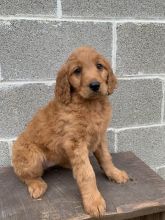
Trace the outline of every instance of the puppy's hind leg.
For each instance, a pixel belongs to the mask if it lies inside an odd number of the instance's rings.
[[[14,170],[17,176],[27,185],[28,189],[29,192],[32,198],[38,198],[42,196],[45,192],[47,188],[47,185],[41,177],[43,173],[44,169],[43,165],[45,160],[45,156],[41,149],[34,144],[26,144],[24,143],[23,145],[17,141],[16,142],[13,147],[13,152],[12,161]]]
[[[29,193],[30,193],[30,196],[35,199],[42,197],[42,196],[45,192],[47,188],[47,185],[42,178],[34,178],[30,179],[26,179],[25,182],[27,184]]]

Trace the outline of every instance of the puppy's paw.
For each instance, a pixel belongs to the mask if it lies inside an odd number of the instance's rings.
[[[28,185],[28,190],[30,194],[31,197],[35,199],[40,198],[45,192],[47,188],[47,184],[43,181],[36,180],[38,181],[34,181]]]
[[[116,167],[111,174],[110,178],[116,182],[120,184],[121,183],[126,183],[129,179],[129,178],[126,172],[118,169]]]
[[[98,217],[103,215],[106,209],[106,205],[105,201],[99,192],[97,193],[92,195],[83,201],[84,202],[84,206],[86,213],[94,217]]]

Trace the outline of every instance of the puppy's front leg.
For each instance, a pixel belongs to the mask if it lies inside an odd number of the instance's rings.
[[[89,160],[88,151],[86,146],[82,146],[67,147],[67,154],[69,158],[72,168],[74,177],[76,180],[80,190],[83,201],[84,208],[86,212],[87,213],[92,216],[96,216],[97,217],[103,214],[105,210],[106,206],[105,202],[97,188],[95,174]]]
[[[118,183],[126,183],[129,178],[126,172],[121,170],[120,170],[114,166],[111,156],[108,150],[108,147],[106,138],[104,138],[101,142],[101,143],[98,147],[94,153],[94,154],[98,161],[100,165],[103,169],[107,177],[114,180]]]

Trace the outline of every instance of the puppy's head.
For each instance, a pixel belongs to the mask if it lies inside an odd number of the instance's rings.
[[[109,95],[113,93],[113,91],[116,87],[117,81],[115,76],[107,60],[94,49],[89,47],[80,47],[71,54],[66,62],[62,67],[57,76],[55,93],[58,100],[66,104],[70,102],[72,94],[77,93],[85,99],[90,99],[95,98],[99,96]]]

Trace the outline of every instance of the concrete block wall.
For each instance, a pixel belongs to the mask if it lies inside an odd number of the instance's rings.
[[[107,57],[112,64],[114,72],[117,74],[119,81],[119,88],[110,98],[113,108],[113,119],[108,131],[108,138],[110,146],[110,150],[114,152],[131,150],[148,164],[152,168],[165,178],[165,97],[164,93],[165,89],[165,4],[164,0],[148,0],[144,1],[134,0],[104,0],[100,1],[96,0],[52,0],[10,1],[0,0],[0,166],[6,166],[10,165],[11,152],[11,146],[13,142],[39,107],[43,105],[52,98],[54,90],[55,76],[59,68],[72,50],[84,44],[91,45]]]

